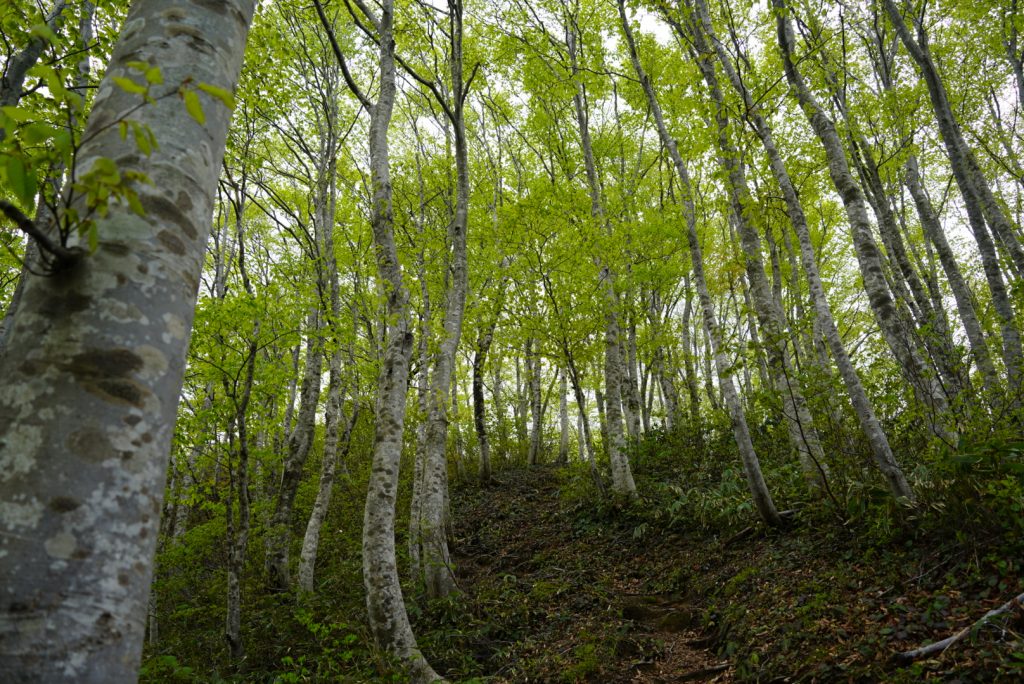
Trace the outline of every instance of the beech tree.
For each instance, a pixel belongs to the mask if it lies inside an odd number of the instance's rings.
[[[781,528],[789,510],[843,518],[877,491],[888,491],[886,505],[918,521],[968,445],[1012,433],[1022,417],[1019,279],[1023,276],[1022,26],[1016,2],[854,2],[837,10],[800,2],[601,3],[590,0],[405,2],[221,3],[139,0],[126,18],[126,3],[11,0],[0,21],[0,472],[0,567],[6,574],[0,652],[22,679],[131,679],[144,626],[154,660],[180,646],[188,611],[199,605],[224,628],[203,650],[203,674],[237,677],[261,657],[302,674],[304,654],[254,652],[255,630],[292,624],[323,642],[320,659],[339,651],[338,596],[365,591],[366,613],[347,608],[346,637],[372,649],[378,674],[431,682],[453,661],[420,633],[461,588],[465,540],[453,533],[455,487],[503,487],[510,467],[544,479],[549,466],[616,516],[637,495],[676,496],[646,488],[652,451],[678,453],[679,478],[707,472],[672,503],[680,511],[724,495],[744,514]]]
[[[3,213],[34,238],[59,234],[39,248],[53,260],[46,272],[28,275],[0,367],[0,459],[6,472],[0,485],[5,530],[0,563],[6,582],[0,624],[4,669],[15,681],[133,681],[139,661],[167,464],[196,295],[230,115],[230,94],[238,77],[255,2],[234,0],[217,7],[173,0],[139,0],[128,15],[98,91],[71,172],[78,178],[102,174],[130,180],[124,198],[88,207],[89,197],[70,188],[55,229],[37,227],[6,200]],[[119,124],[129,119],[150,132],[160,146],[147,150],[118,134]],[[80,222],[100,205],[84,235]],[[139,85],[139,66],[144,65],[147,86]]]

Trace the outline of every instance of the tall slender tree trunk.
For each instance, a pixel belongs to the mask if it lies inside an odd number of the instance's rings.
[[[334,378],[342,373],[341,364],[332,360],[332,366],[337,365],[337,370],[332,367],[325,413],[325,433],[323,458],[317,494],[306,528],[300,554],[297,585],[303,591],[309,593],[314,591],[314,578],[321,531],[332,499],[332,492],[339,463],[343,463],[349,451],[352,433],[357,423],[360,410],[358,398],[354,397],[351,412],[347,420],[342,407],[344,396],[340,381]],[[339,429],[341,422],[345,421],[343,434]]]
[[[791,444],[796,452],[808,486],[821,491],[826,485],[827,466],[824,453],[801,387],[796,375],[783,313],[774,295],[764,268],[760,233],[755,223],[757,216],[738,153],[730,138],[730,123],[725,101],[715,68],[717,61],[697,12],[692,12],[690,26],[696,60],[711,94],[718,133],[719,162],[728,177],[733,216],[744,255],[752,307],[763,337],[768,366],[767,373],[781,398],[784,418]]]
[[[958,314],[969,342],[971,353],[982,379],[983,385],[990,396],[995,397],[999,390],[1000,381],[976,310],[974,297],[963,275],[930,200],[921,182],[918,163],[915,155],[909,155],[904,165],[906,186],[913,199],[925,237],[933,245],[954,297]]]
[[[139,0],[133,4],[95,99],[74,171],[81,178],[99,157],[120,160],[118,170],[142,173],[153,182],[134,186],[145,215],[136,214],[125,203],[111,202],[108,213],[96,216],[96,250],[74,249],[67,267],[52,276],[28,276],[0,366],[0,462],[8,464],[0,481],[0,509],[5,529],[0,538],[0,654],[4,678],[12,682],[135,682],[141,655],[149,590],[174,422],[185,369],[185,356],[230,116],[229,110],[201,93],[206,125],[190,119],[178,98],[161,98],[139,109],[140,97],[117,87],[111,79],[130,75],[130,61],[160,65],[164,80],[173,90],[186,83],[204,83],[230,92],[237,82],[254,1],[227,0],[214,6],[167,0]],[[134,140],[122,140],[114,122],[131,109],[132,119],[152,132],[161,145],[148,156],[139,155]]]
[[[631,440],[638,441],[642,435],[643,419],[643,412],[637,367],[636,326],[634,317],[629,314],[626,318],[626,333],[620,351],[624,372],[622,378],[622,401],[626,422],[627,434]]]
[[[806,276],[817,323],[829,346],[862,429],[869,442],[876,465],[885,478],[894,496],[913,499],[913,493],[896,461],[887,438],[836,327],[820,276],[815,252],[805,215],[795,187],[774,141],[771,130],[757,108],[724,49],[712,32],[710,20],[703,0],[696,0],[704,28],[731,83],[744,100],[748,117],[764,148],[774,177],[781,190],[790,222],[798,239],[801,263]]]
[[[612,489],[617,494],[631,497],[636,495],[636,489],[625,448],[625,439],[623,433],[622,410],[625,363],[621,357],[622,348],[619,318],[620,307],[615,274],[610,264],[602,261],[600,278],[605,298],[605,427],[607,434],[605,445],[609,458],[612,476]],[[584,158],[584,163],[591,202],[591,216],[610,234],[611,227],[606,222],[589,129],[589,118],[583,81],[577,78],[578,65],[577,56],[578,24],[576,17],[567,15],[564,19],[567,45],[575,87],[573,97],[576,116]]]
[[[533,466],[540,463],[543,434],[542,421],[541,360],[537,342],[531,339],[532,344],[528,346],[525,361],[527,373],[527,380],[531,423],[529,431],[529,442],[527,464]]]
[[[453,92],[449,103],[440,102],[448,117],[454,136],[456,179],[455,208],[448,227],[451,255],[448,267],[450,274],[444,320],[444,336],[434,360],[428,399],[429,404],[420,517],[420,532],[423,578],[427,596],[433,598],[446,596],[454,592],[456,587],[445,533],[448,481],[446,452],[448,431],[448,407],[457,350],[461,338],[468,284],[467,253],[468,208],[470,187],[468,151],[464,114],[466,84],[463,77],[463,5],[461,0],[448,0],[450,55],[450,73]]]
[[[320,396],[323,353],[321,315],[315,308],[308,316],[305,366],[300,392],[298,413],[295,426],[288,441],[288,449],[278,487],[274,511],[268,524],[265,564],[268,586],[275,591],[289,591],[292,584],[290,561],[291,526],[294,501],[314,439],[316,413]]]
[[[903,44],[920,69],[928,90],[936,120],[956,182],[961,193],[992,297],[993,306],[1000,320],[1003,343],[1003,355],[1011,396],[1020,396],[1024,361],[1019,330],[996,250],[996,241],[1008,252],[1017,274],[1024,274],[1024,252],[1009,221],[993,194],[990,186],[977,164],[973,152],[966,143],[931,54],[923,17],[913,16],[917,37],[913,36],[894,0],[883,0],[883,4]]]
[[[678,174],[683,209],[687,224],[687,238],[689,245],[694,278],[713,350],[721,390],[729,412],[735,439],[740,452],[748,487],[756,510],[766,525],[780,525],[781,520],[763,477],[758,459],[752,443],[744,412],[730,374],[730,365],[722,348],[718,324],[704,275],[703,259],[696,229],[696,215],[689,173],[675,141],[668,130],[651,82],[640,62],[633,34],[625,12],[624,0],[617,0],[619,15],[633,67],[642,86],[656,123],[663,145],[668,151]]]
[[[413,339],[410,323],[410,300],[396,249],[388,144],[388,134],[396,96],[396,77],[393,0],[380,0],[379,13],[366,16],[376,33],[379,49],[377,101],[371,103],[352,80],[319,0],[313,1],[340,64],[347,83],[370,112],[369,139],[370,169],[372,196],[370,214],[378,273],[384,286],[386,330],[378,384],[372,464],[364,512],[362,548],[363,574],[370,628],[378,645],[402,661],[412,683],[433,682],[441,679],[420,652],[405,609],[397,566],[395,543],[395,511]]]
[[[244,644],[241,637],[241,611],[242,605],[241,578],[245,563],[250,527],[249,461],[248,408],[251,398],[261,322],[257,321],[248,348],[248,355],[245,361],[245,378],[240,397],[233,397],[235,404],[235,413],[228,428],[229,454],[237,454],[237,466],[228,465],[229,481],[229,496],[227,510],[228,562],[227,575],[227,606],[225,624],[225,637],[228,644],[230,657],[236,666],[243,662],[245,654]],[[233,500],[237,497],[238,512],[236,521],[233,509]]]
[[[563,465],[568,462],[569,448],[569,421],[568,417],[567,376],[567,372],[563,369],[558,372],[560,377],[559,384],[559,398],[560,396],[559,413],[560,437],[557,463]]]
[[[778,42],[786,76],[805,115],[826,152],[830,177],[844,204],[862,279],[876,321],[903,374],[912,385],[926,413],[925,417],[934,433],[949,444],[957,444],[956,431],[952,425],[949,406],[944,392],[922,359],[914,341],[917,335],[907,320],[908,314],[892,296],[887,283],[879,249],[873,238],[864,195],[850,171],[845,152],[834,123],[829,119],[810,90],[793,60],[793,35],[785,0],[771,0],[776,13]]]

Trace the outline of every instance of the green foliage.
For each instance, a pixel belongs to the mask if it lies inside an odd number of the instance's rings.
[[[994,439],[978,442],[962,444],[959,449],[940,452],[935,458],[920,469],[920,476],[923,480],[922,505],[931,508],[942,522],[959,524],[962,534],[1001,534],[1024,539],[1024,443],[1016,439]]]
[[[176,657],[172,655],[162,655],[145,660],[139,671],[139,679],[143,681],[192,683],[205,681],[190,667],[181,665]]]

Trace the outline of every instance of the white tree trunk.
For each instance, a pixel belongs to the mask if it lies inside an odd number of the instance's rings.
[[[914,342],[914,335],[908,324],[906,311],[892,296],[885,278],[880,251],[873,238],[863,193],[850,171],[845,152],[834,123],[828,118],[803,79],[792,55],[793,35],[785,0],[772,0],[777,15],[778,41],[787,78],[795,92],[798,101],[826,153],[830,177],[845,207],[863,284],[876,321],[902,372],[913,387],[926,413],[925,417],[934,433],[952,446],[958,441],[945,393],[925,364]]]
[[[380,48],[379,57],[378,100],[373,104],[356,88],[345,68],[346,81],[370,112],[369,141],[371,185],[371,226],[374,237],[378,273],[385,286],[386,333],[383,358],[379,375],[372,465],[364,512],[362,550],[364,583],[370,627],[377,643],[402,661],[412,682],[433,682],[441,679],[425,660],[416,643],[405,607],[398,573],[395,546],[395,511],[413,338],[410,328],[409,293],[405,285],[394,237],[394,224],[388,144],[388,135],[396,94],[393,0],[381,0],[378,14],[367,15],[366,19],[373,25]],[[336,57],[344,65],[344,58],[330,30],[319,0],[314,0],[317,11],[331,38]]]
[[[134,682],[140,660],[149,588],[169,452],[198,285],[230,114],[217,100],[199,94],[207,118],[204,126],[190,118],[178,97],[162,97],[134,112],[132,118],[152,131],[160,145],[150,156],[139,156],[134,140],[122,140],[114,123],[141,100],[113,84],[112,77],[132,77],[126,62],[141,61],[159,66],[170,93],[186,83],[202,83],[232,91],[237,81],[254,1],[229,0],[213,5],[170,0],[137,0],[130,11],[93,106],[74,172],[81,178],[100,157],[117,160],[120,170],[144,172],[152,182],[134,187],[146,212],[142,217],[121,203],[112,203],[108,215],[97,218],[98,246],[55,275],[28,277],[0,368],[0,575],[5,578],[0,605],[0,658],[7,681]]]
[[[816,321],[830,348],[837,367],[844,382],[852,405],[871,448],[876,465],[884,476],[894,496],[913,498],[913,493],[896,461],[888,441],[839,334],[826,297],[818,269],[816,255],[801,202],[772,136],[771,130],[757,109],[732,64],[731,60],[711,31],[710,20],[702,0],[697,0],[705,30],[711,38],[721,63],[733,86],[744,99],[748,116],[766,152],[773,175],[781,190],[791,224],[798,237],[801,263],[807,278]]]
[[[725,101],[715,69],[716,60],[702,23],[697,16],[691,25],[697,60],[712,97],[718,133],[719,161],[728,178],[733,213],[745,260],[752,306],[762,333],[769,368],[767,372],[782,401],[784,419],[789,437],[809,486],[819,491],[826,487],[827,466],[821,444],[796,373],[783,313],[774,296],[764,268],[760,235],[753,222],[758,220],[739,155],[730,139],[730,123]]]
[[[689,174],[684,161],[678,150],[675,139],[670,135],[652,85],[639,60],[631,28],[625,13],[624,0],[618,0],[619,15],[634,69],[641,83],[655,119],[663,145],[668,150],[678,175],[681,187],[683,209],[687,224],[687,235],[695,281],[717,369],[720,387],[729,412],[735,439],[741,456],[748,487],[756,510],[765,523],[771,525],[781,524],[781,520],[766,484],[751,440],[746,418],[732,379],[729,362],[722,347],[718,325],[704,275],[703,259],[696,231],[696,216]]]

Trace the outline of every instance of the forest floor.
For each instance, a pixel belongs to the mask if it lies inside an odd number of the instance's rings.
[[[488,676],[479,682],[523,682],[940,681],[1021,681],[1024,677],[1024,612],[1018,610],[936,657],[901,668],[891,663],[894,654],[950,636],[1022,590],[1020,559],[1003,557],[1000,540],[971,538],[935,532],[933,538],[891,539],[884,544],[864,541],[863,530],[795,518],[785,531],[768,531],[756,525],[726,535],[654,524],[642,504],[624,509],[566,497],[573,475],[553,467],[503,470],[491,486],[465,485],[452,489],[452,504],[458,512],[453,551],[462,595],[457,613],[473,613],[476,626],[455,628],[448,635]],[[460,669],[437,647],[424,647],[445,672]],[[443,611],[434,605],[422,623],[444,623]],[[443,630],[427,637],[435,646],[444,642]]]

